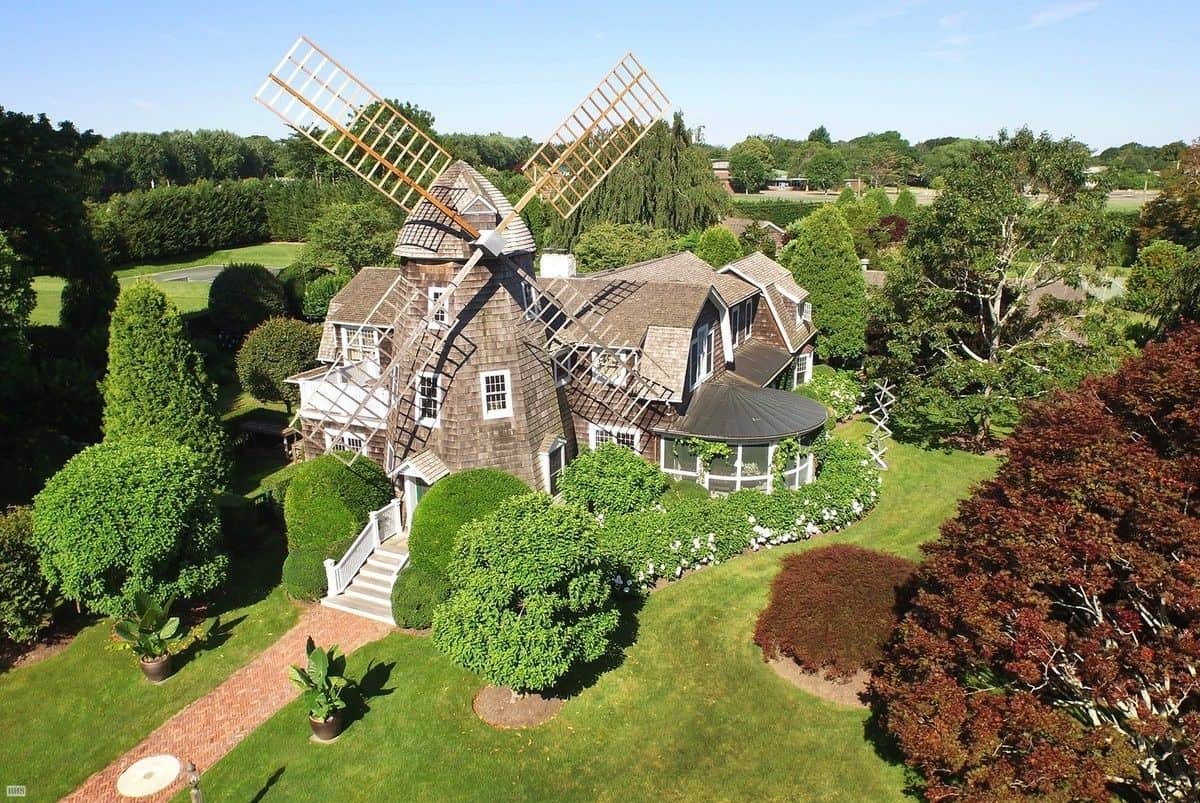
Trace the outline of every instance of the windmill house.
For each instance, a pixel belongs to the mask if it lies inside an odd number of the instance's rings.
[[[324,453],[379,462],[397,488],[397,501],[378,513],[340,559],[325,561],[330,593],[324,603],[390,622],[389,586],[406,561],[404,534],[424,490],[451,472],[476,467],[497,467],[554,494],[558,475],[580,449],[612,442],[634,449],[674,476],[698,480],[714,491],[772,487],[778,443],[820,431],[826,419],[824,408],[783,389],[809,376],[814,329],[807,294],[782,267],[758,253],[716,270],[688,252],[587,276],[577,276],[569,256],[544,254],[539,277],[534,272],[535,243],[518,212],[535,196],[564,216],[570,214],[669,108],[669,101],[632,55],[628,53],[525,164],[532,187],[513,204],[466,162],[454,161],[437,143],[308,40],[300,38],[260,90],[258,100],[405,210],[407,217],[396,243],[399,268],[364,268],[332,299],[322,336],[319,367],[291,378],[301,389],[296,422],[306,457]],[[693,437],[730,444],[730,454],[703,468],[685,443]],[[783,481],[792,487],[812,478],[812,460],[797,458],[783,469]]]

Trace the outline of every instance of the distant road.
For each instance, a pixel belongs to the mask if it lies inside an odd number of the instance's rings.
[[[159,282],[190,282],[211,283],[216,276],[225,266],[221,265],[203,265],[193,267],[148,274],[143,274],[143,278],[149,278]],[[276,275],[283,269],[278,267],[268,267],[267,270]]]

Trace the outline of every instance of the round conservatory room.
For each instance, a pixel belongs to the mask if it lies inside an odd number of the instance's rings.
[[[797,439],[782,439],[748,443],[704,441],[705,446],[699,448],[693,439],[664,436],[661,440],[661,468],[673,478],[692,480],[714,493],[730,493],[742,489],[755,488],[770,492],[775,482],[773,467],[777,452],[784,441]],[[786,486],[793,489],[814,479],[814,459],[812,453],[802,448],[787,460],[782,473]],[[711,456],[706,470],[702,459],[705,451]],[[798,440],[802,446],[812,441],[812,435]]]

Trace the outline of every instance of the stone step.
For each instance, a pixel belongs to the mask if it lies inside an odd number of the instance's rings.
[[[398,565],[404,561],[408,553],[400,553],[386,552],[380,549],[375,550],[367,560],[372,560],[390,565]]]
[[[392,539],[381,544],[377,547],[374,554],[396,559],[403,559],[409,553],[407,538],[402,539]]]
[[[355,580],[361,577],[372,579],[380,583],[386,584],[390,587],[397,573],[396,569],[389,567],[382,567],[377,564],[373,567],[368,561],[354,578]]]
[[[351,582],[349,587],[375,590],[390,597],[393,582],[380,580],[369,576],[365,576],[360,573]]]
[[[390,608],[390,593],[384,593],[371,589],[366,589],[360,586],[358,587],[351,585],[345,589],[341,596],[363,602],[388,607]]]
[[[360,616],[387,624],[394,625],[390,606],[374,602],[369,602],[342,594],[334,597],[325,597],[320,601],[323,606]]]

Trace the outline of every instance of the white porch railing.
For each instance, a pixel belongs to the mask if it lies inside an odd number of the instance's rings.
[[[403,519],[400,499],[394,499],[387,505],[369,514],[369,521],[340,560],[326,559],[324,563],[330,597],[342,593],[378,546],[387,539],[403,531]]]

